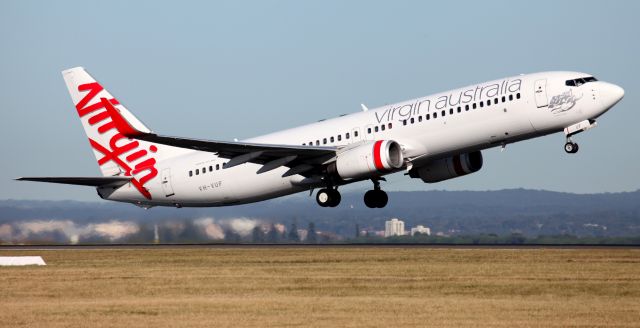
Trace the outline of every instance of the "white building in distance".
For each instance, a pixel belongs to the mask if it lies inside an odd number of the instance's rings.
[[[395,236],[401,236],[405,234],[404,227],[404,222],[396,218],[392,218],[390,221],[386,221],[385,224],[385,232],[384,236],[386,237]]]
[[[411,231],[411,236],[413,236],[417,233],[419,233],[423,235],[431,235],[431,233],[430,228],[426,227],[425,227],[422,225],[417,225],[417,226],[412,228]]]

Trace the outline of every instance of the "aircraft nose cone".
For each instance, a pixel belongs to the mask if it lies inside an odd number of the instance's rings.
[[[601,94],[602,103],[604,111],[608,110],[618,103],[624,96],[624,89],[617,85],[611,83],[603,82],[602,84],[602,88],[599,90]]]
[[[612,104],[612,105],[620,101],[624,96],[624,89],[617,85],[610,83],[606,83],[604,86],[604,95]]]
[[[620,101],[624,96],[625,92],[623,88],[617,85],[613,84],[611,84],[611,93],[616,102]]]

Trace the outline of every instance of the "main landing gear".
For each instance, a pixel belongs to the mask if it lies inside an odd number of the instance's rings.
[[[364,196],[364,202],[367,207],[372,208],[382,208],[386,206],[388,202],[388,195],[380,187],[380,181],[385,179],[383,177],[378,179],[372,179],[375,188],[366,192]],[[335,207],[339,205],[342,197],[336,187],[328,187],[319,190],[316,195],[316,202],[322,207]]]
[[[341,196],[337,188],[325,188],[321,189],[317,192],[316,199],[317,203],[322,207],[334,207],[338,206],[341,200]]]
[[[386,206],[388,202],[388,197],[387,193],[380,189],[380,181],[385,179],[372,179],[374,185],[374,189],[366,192],[364,196],[364,201],[366,206],[370,208],[382,208]]]

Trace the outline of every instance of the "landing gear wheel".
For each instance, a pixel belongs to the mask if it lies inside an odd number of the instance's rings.
[[[317,203],[322,207],[328,207],[329,205],[331,200],[330,193],[329,189],[321,189],[317,192],[316,199]]]
[[[366,192],[364,196],[364,202],[367,207],[371,208],[375,208],[377,207],[375,201],[375,192],[374,190],[370,190]]]
[[[341,196],[340,192],[336,189],[330,189],[329,188],[331,201],[329,205],[331,207],[335,207],[339,205],[341,201]]]
[[[318,204],[322,207],[334,207],[338,206],[341,200],[341,196],[337,189],[320,189],[316,196],[316,200]]]
[[[387,193],[381,190],[379,190],[375,192],[377,192],[377,196],[378,208],[383,208],[387,205],[388,201],[388,197]]]
[[[570,142],[565,143],[564,148],[565,152],[572,154],[577,152],[579,148],[578,144],[573,142],[572,142],[568,141]]]
[[[382,208],[386,206],[388,202],[388,197],[387,193],[379,189],[370,190],[365,193],[364,198],[365,205],[370,208]]]

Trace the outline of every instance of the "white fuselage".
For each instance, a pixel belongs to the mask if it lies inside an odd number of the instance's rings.
[[[351,146],[373,140],[393,140],[401,145],[408,166],[417,167],[438,159],[458,154],[480,150],[558,132],[573,124],[598,117],[620,100],[620,88],[612,84],[597,81],[575,86],[567,86],[565,81],[588,76],[584,73],[568,72],[546,72],[511,77],[479,84],[322,121],[253,138],[245,141],[267,144],[318,146]],[[175,149],[175,156],[157,162],[158,176],[148,182],[145,186],[151,195],[151,199],[145,198],[134,187],[126,185],[115,190],[99,190],[102,197],[111,200],[130,202],[145,206],[220,206],[247,203],[273,198],[319,187],[321,184],[305,183],[305,177],[298,175],[283,177],[288,168],[283,167],[261,174],[256,173],[262,165],[249,163],[223,169],[222,164],[228,161],[209,152],[191,150]]]

